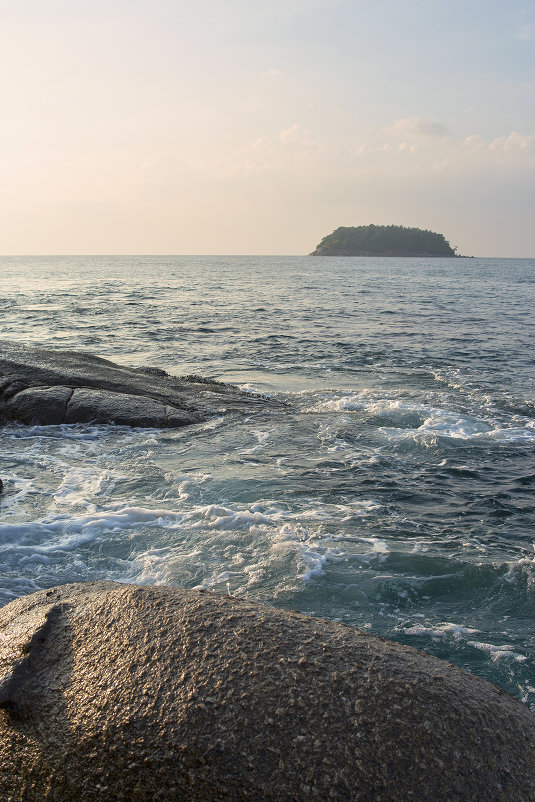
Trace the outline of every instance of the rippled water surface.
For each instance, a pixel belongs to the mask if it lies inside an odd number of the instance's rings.
[[[342,621],[433,652],[499,684],[535,708],[535,545],[534,260],[528,260],[254,257],[5,257],[0,260],[0,337],[49,347],[85,350],[124,364],[160,366],[175,374],[200,373],[274,395],[288,404],[276,412],[216,419],[181,430],[135,430],[116,426],[5,427],[0,430],[0,474],[6,487],[0,502],[0,602],[58,583],[99,578],[205,587]]]

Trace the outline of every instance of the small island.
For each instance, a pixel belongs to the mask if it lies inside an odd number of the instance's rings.
[[[442,234],[416,228],[392,225],[372,225],[352,227],[339,227],[331,234],[324,237],[310,256],[363,256],[428,257],[457,257],[456,248],[452,248],[449,243]]]

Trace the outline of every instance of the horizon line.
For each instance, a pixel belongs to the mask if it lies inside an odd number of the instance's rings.
[[[210,253],[192,252],[188,253],[154,252],[136,253],[130,252],[114,253],[98,252],[46,253],[36,253],[1,253],[0,258],[51,257],[122,257],[126,258],[147,257],[223,257],[227,256],[244,257],[300,257],[311,256],[311,253],[242,253],[230,252],[226,253],[216,252]],[[357,256],[341,256],[327,255],[323,258],[380,258],[442,258],[447,259],[455,257],[443,256],[405,256],[401,255],[388,257],[379,255]],[[535,259],[535,255],[531,256],[486,256],[476,255],[466,256],[462,255],[454,258],[497,259]]]

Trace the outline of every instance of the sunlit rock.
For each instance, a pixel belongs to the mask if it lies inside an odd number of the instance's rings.
[[[426,654],[342,625],[200,591],[95,582],[69,585],[15,600],[0,611],[0,798],[7,800],[197,800],[201,802],[258,800],[448,800],[530,800],[535,798],[535,718],[522,704],[494,686]]]

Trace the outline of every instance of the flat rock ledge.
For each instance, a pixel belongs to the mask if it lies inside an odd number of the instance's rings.
[[[535,718],[526,707],[493,685],[426,654],[343,625],[201,591],[101,582],[67,585],[21,598],[0,609],[0,799],[33,801],[128,800],[249,801],[368,800],[390,802],[413,800],[527,801],[535,799]]]
[[[47,425],[66,423],[113,423],[138,427],[172,428],[200,422],[214,415],[229,412],[251,412],[274,407],[276,402],[262,396],[245,393],[230,385],[196,376],[172,377],[159,368],[128,368],[86,353],[35,348],[7,341],[0,341],[0,423],[13,422]]]

